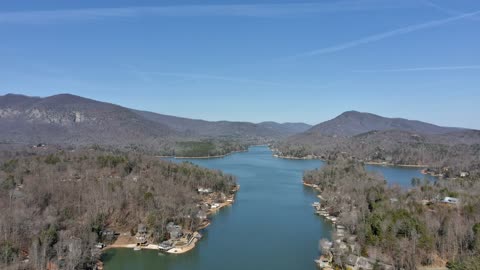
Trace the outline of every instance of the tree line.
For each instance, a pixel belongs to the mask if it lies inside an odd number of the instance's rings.
[[[427,165],[431,171],[437,174],[442,174],[446,177],[454,177],[458,176],[463,172],[469,172],[470,175],[480,175],[480,143],[455,143],[459,138],[453,138],[451,144],[443,141],[436,141],[428,137],[418,137],[414,135],[394,132],[390,133],[385,132],[381,133],[375,133],[373,132],[348,138],[342,138],[323,136],[314,139],[316,141],[284,141],[276,143],[274,147],[281,156],[305,157],[309,155],[319,156],[327,160],[333,160],[346,157],[353,158],[367,162],[383,162],[395,165]]]
[[[305,173],[304,178],[305,183],[317,185],[322,197],[322,205],[330,214],[338,218],[338,223],[344,225],[349,236],[353,236],[355,243],[348,248],[348,253],[337,249],[334,259],[336,264],[341,265],[346,262],[346,256],[352,253],[356,255],[368,257],[392,265],[397,269],[415,269],[421,265],[446,265],[452,269],[478,269],[480,253],[480,179],[462,179],[450,180],[442,179],[432,182],[427,179],[412,179],[414,187],[408,190],[397,187],[388,187],[385,180],[382,176],[366,171],[363,164],[349,159],[329,163],[323,168]],[[446,197],[453,197],[460,200],[456,204],[441,202]]]
[[[234,177],[218,171],[201,168],[191,163],[176,164],[149,156],[136,153],[126,153],[87,149],[78,149],[69,151],[21,152],[2,152],[0,163],[0,269],[31,269],[42,270],[52,263],[64,269],[91,269],[100,255],[94,251],[95,242],[103,241],[107,228],[122,231],[136,230],[136,226],[140,223],[146,224],[157,242],[163,240],[166,235],[166,224],[171,221],[181,225],[185,228],[195,230],[200,221],[194,218],[198,211],[197,204],[202,201],[197,191],[197,187],[209,188],[216,192],[228,194],[236,183]]]

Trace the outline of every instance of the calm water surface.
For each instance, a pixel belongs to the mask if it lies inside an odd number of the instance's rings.
[[[317,269],[313,261],[318,255],[318,239],[330,237],[332,226],[320,217],[313,214],[312,203],[318,200],[315,193],[301,184],[302,175],[305,170],[311,170],[324,164],[318,160],[297,160],[275,159],[268,147],[251,147],[249,152],[234,154],[220,159],[193,159],[189,161],[208,168],[218,169],[236,176],[241,188],[237,195],[235,205],[223,209],[212,218],[212,224],[202,232],[204,236],[195,249],[184,255],[160,255],[155,251],[134,251],[130,249],[115,249],[107,251],[103,258],[106,270],[175,270],[184,269],[215,270],[276,269],[280,270],[305,269],[312,270]],[[397,183],[403,186],[409,185],[412,177],[423,177],[417,169],[402,169],[398,168],[369,166],[368,169],[382,172],[391,183]]]

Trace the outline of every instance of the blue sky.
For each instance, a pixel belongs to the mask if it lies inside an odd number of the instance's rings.
[[[366,111],[386,116],[416,119],[443,125],[480,128],[480,1],[412,0],[395,1],[391,0],[255,1],[178,1],[85,0],[81,1],[19,0],[0,2],[0,94],[10,93],[43,96],[66,92],[130,107],[174,115],[211,120],[226,120],[296,122],[317,123],[332,118],[346,110]]]

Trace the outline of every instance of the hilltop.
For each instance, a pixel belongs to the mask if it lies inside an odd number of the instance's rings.
[[[419,121],[400,118],[388,118],[373,114],[350,111],[344,113],[333,119],[319,124],[304,132],[291,136],[275,145],[278,156],[291,156],[295,157],[318,156],[327,159],[335,159],[340,155],[363,160],[367,162],[376,162],[400,165],[428,165],[435,168],[438,173],[448,167],[454,167],[448,174],[465,170],[470,171],[480,170],[478,166],[480,153],[480,131],[454,127],[444,127]]]

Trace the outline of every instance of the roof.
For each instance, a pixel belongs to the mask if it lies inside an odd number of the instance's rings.
[[[357,262],[358,258],[356,255],[352,254],[350,254],[346,259],[346,263],[352,266],[355,266]]]
[[[139,224],[138,227],[138,231],[141,232],[146,232],[147,230],[146,225],[142,224]]]
[[[445,197],[442,201],[442,202],[449,203],[458,203],[459,201],[459,199],[458,198],[450,197]]]

